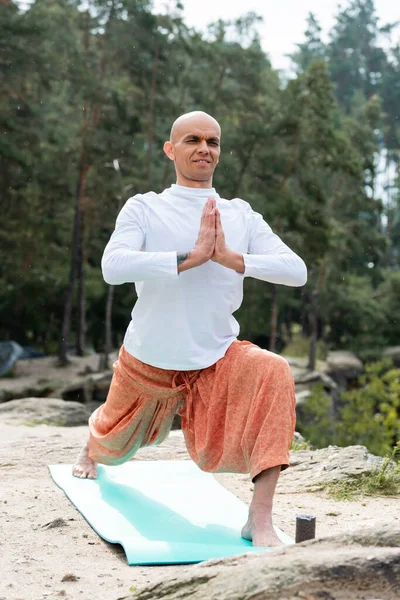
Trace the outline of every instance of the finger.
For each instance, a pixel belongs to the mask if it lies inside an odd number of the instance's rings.
[[[201,217],[201,221],[200,226],[206,226],[208,217],[209,215],[210,208],[210,204],[208,200],[207,201],[204,206],[203,209]]]
[[[219,210],[217,208],[216,219],[216,234],[219,235],[224,234],[222,226],[221,217]]]
[[[210,200],[210,215],[214,215],[215,205],[216,207],[215,202],[215,201],[212,197]]]
[[[207,223],[210,217],[210,216],[212,209],[212,204],[210,199],[209,198],[205,204],[202,215],[202,219],[204,220],[204,223]]]
[[[203,208],[202,215],[203,216],[207,215],[209,211],[210,205],[210,204],[209,200],[207,200]]]
[[[210,224],[213,229],[216,230],[217,224],[216,220],[217,218],[217,208],[214,208],[211,214],[211,219]]]

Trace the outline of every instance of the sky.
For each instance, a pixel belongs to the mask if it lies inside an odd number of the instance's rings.
[[[333,0],[245,0],[245,2],[237,0],[180,0],[184,7],[185,21],[187,25],[200,30],[205,30],[208,23],[220,19],[229,20],[240,16],[249,11],[253,11],[264,17],[264,22],[260,25],[259,30],[264,50],[269,56],[274,68],[285,70],[290,69],[290,60],[285,55],[292,52],[296,49],[296,43],[302,42],[306,25],[306,20],[309,13],[313,12],[317,18],[323,30],[323,39],[327,41],[329,31],[333,26],[340,2]],[[400,21],[400,0],[375,0],[376,11],[382,26],[389,22]],[[162,13],[165,5],[172,0],[153,0],[154,8]],[[400,39],[400,26],[395,32]],[[340,3],[345,6],[347,2]]]

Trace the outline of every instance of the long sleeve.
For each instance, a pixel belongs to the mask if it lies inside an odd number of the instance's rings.
[[[147,252],[142,250],[145,240],[145,218],[143,212],[143,205],[134,197],[127,201],[117,217],[115,229],[104,251],[101,263],[103,278],[109,285],[119,285],[124,283],[144,281],[149,279],[177,277],[177,252]]]
[[[250,233],[248,254],[244,254],[245,271],[244,276],[249,276],[276,284],[283,284],[289,286],[299,287],[305,285],[307,278],[307,269],[304,261],[281,240],[278,235],[274,234],[271,228],[263,219],[261,215],[250,209]]]

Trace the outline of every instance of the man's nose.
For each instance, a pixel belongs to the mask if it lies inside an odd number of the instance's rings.
[[[200,152],[204,152],[208,153],[209,151],[208,145],[206,141],[207,140],[201,140],[200,144],[199,142],[198,151]]]

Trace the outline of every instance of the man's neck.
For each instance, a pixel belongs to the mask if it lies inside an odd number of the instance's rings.
[[[203,181],[199,181],[183,179],[178,177],[176,181],[176,185],[179,185],[184,187],[195,188],[208,189],[212,189],[212,179],[209,180],[204,182]]]

